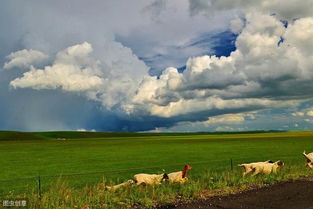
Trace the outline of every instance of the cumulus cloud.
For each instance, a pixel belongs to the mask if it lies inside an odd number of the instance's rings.
[[[293,116],[302,117],[306,116],[310,116],[313,117],[313,109],[311,108],[308,108],[304,109],[302,111],[298,111],[291,114]]]
[[[306,118],[305,120],[304,118],[304,121],[309,123],[313,123],[313,119]]]
[[[100,68],[98,61],[92,59],[88,56],[92,51],[92,46],[86,42],[81,44],[70,47],[58,53],[54,62],[52,66],[47,66],[43,69],[38,69],[31,67],[30,71],[24,73],[21,78],[17,78],[9,83],[15,88],[51,89],[55,89],[60,88],[67,91],[85,91],[93,89],[103,84],[104,80],[100,76],[101,73]]]
[[[303,112],[295,112],[290,115],[294,116],[304,116],[306,114]]]
[[[309,110],[306,114],[309,116],[312,116],[313,118],[313,110]]]
[[[255,111],[278,107],[294,106],[313,97],[313,67],[313,33],[312,0],[305,0],[300,3],[294,0],[283,2],[282,0],[238,1],[189,0],[190,13],[194,16],[200,13],[208,14],[213,11],[226,11],[235,14],[235,19],[230,22],[230,30],[238,35],[235,43],[236,49],[228,56],[221,57],[205,55],[190,57],[186,62],[186,68],[182,73],[175,67],[167,67],[159,76],[152,76],[148,74],[148,67],[128,48],[114,40],[100,41],[101,45],[86,43],[73,45],[56,53],[54,61],[43,67],[30,66],[36,62],[35,55],[29,55],[31,50],[25,50],[23,56],[12,55],[11,60],[5,64],[6,68],[17,67],[30,67],[29,71],[11,81],[10,85],[16,88],[51,89],[60,89],[66,92],[78,92],[87,98],[101,103],[105,109],[109,109],[123,115],[123,117],[140,123],[145,120],[151,122],[155,126],[168,126],[185,121],[204,121],[209,124],[225,123],[229,124],[242,122],[247,117],[240,114],[249,111]],[[192,33],[191,26],[167,31],[166,35],[157,40],[134,41],[140,46],[145,42],[144,52],[151,48],[149,43],[162,45],[151,50],[164,52],[163,46],[169,45],[169,40],[177,39],[175,44],[184,44],[184,37],[178,37],[179,34]],[[154,1],[145,9],[156,9],[154,16],[158,16],[164,7],[164,0],[160,3]],[[138,27],[133,27],[121,32],[125,37]],[[295,112],[292,116],[305,116],[310,114]],[[160,23],[168,18],[168,14],[160,17]],[[29,57],[21,61],[14,58]],[[100,36],[94,39],[97,44]],[[145,26],[139,31],[149,28]],[[149,37],[149,32],[143,34]]]
[[[171,127],[160,128],[156,128],[153,132],[162,131],[160,132],[180,131],[184,132],[195,131],[213,131],[219,128],[220,127],[229,127],[230,129],[239,131],[244,129],[243,124],[247,121],[251,122],[251,121],[255,119],[255,112],[248,112],[244,113],[240,113],[228,114],[218,115],[207,118],[206,119],[202,121],[186,122],[179,122],[173,126]]]
[[[43,61],[47,59],[47,55],[39,51],[30,49],[31,50],[24,49],[19,51],[14,52],[7,56],[7,58],[10,60],[4,64],[3,69],[10,69],[15,67],[24,68],[28,68],[32,65],[39,64]]]
[[[210,117],[209,120],[202,122],[207,125],[214,124],[222,123],[220,124],[226,124],[231,123],[229,124],[236,123],[240,123],[244,121],[245,121],[245,115],[242,113],[238,113],[240,114],[228,114],[216,116]]]
[[[312,54],[306,49],[311,47],[302,43],[312,41],[311,30],[302,30],[312,25],[313,18],[301,18],[289,23],[287,28],[276,16],[255,12],[251,13],[247,12],[245,16],[246,23],[237,38],[236,43],[236,49],[228,57],[204,56],[189,58],[186,64],[186,69],[182,74],[174,67],[166,68],[159,77],[141,73],[134,77],[131,72],[118,71],[122,60],[118,58],[118,62],[111,62],[117,57],[111,58],[110,67],[103,65],[100,61],[90,57],[92,50],[91,44],[85,43],[70,47],[58,53],[54,62],[51,66],[47,66],[42,70],[33,68],[28,72],[24,73],[23,77],[12,80],[11,85],[15,87],[29,87],[37,89],[47,88],[51,89],[60,88],[67,91],[85,91],[88,98],[101,102],[106,107],[112,107],[119,103],[118,109],[126,114],[138,117],[151,115],[164,118],[179,117],[183,120],[193,120],[201,114],[203,118],[218,114],[250,111],[283,106],[293,106],[306,99],[312,98],[313,94],[310,90],[313,86],[312,81],[313,76],[312,65]],[[128,56],[129,60],[134,59]]]
[[[192,16],[193,16],[201,12],[206,11],[209,9],[209,1],[207,0],[189,0],[189,9]]]
[[[156,0],[154,1],[150,4],[144,8],[142,9],[143,13],[148,13],[149,15],[151,14],[152,19],[154,19],[160,15],[162,11],[164,11],[166,7],[166,0]]]
[[[296,47],[302,50],[300,51],[306,55],[311,56],[312,56],[312,52],[313,44],[312,40],[313,34],[313,22],[312,17],[308,17],[306,18],[302,18],[298,20],[296,20],[292,26],[286,32],[285,37],[292,46]]]
[[[312,16],[313,10],[312,0],[304,0],[300,3],[296,0],[285,1],[281,0],[261,0],[257,1],[241,0],[230,1],[226,0],[199,0],[193,1],[195,0],[189,0],[190,4],[190,13],[193,15],[202,12],[209,13],[218,11],[231,10],[240,10],[246,12],[257,11],[265,13],[270,15],[274,14],[278,16],[279,18],[284,19],[291,20],[296,18],[300,18]]]
[[[232,128],[228,126],[220,126],[222,127],[218,127],[214,130],[217,131],[233,131],[233,128]]]
[[[239,17],[234,18],[232,21],[231,19],[230,25],[231,31],[236,34],[239,34],[242,30],[243,29],[245,24],[243,19]]]
[[[186,64],[186,70],[180,74],[177,69],[172,67],[168,68],[158,77],[146,77],[140,85],[131,105],[127,106],[129,113],[139,108],[150,114],[167,118],[175,116],[201,113],[209,116],[216,112],[224,113],[237,111],[256,110],[272,107],[287,106],[293,106],[306,99],[312,98],[313,94],[309,89],[313,88],[312,80],[313,76],[312,51],[308,50],[313,48],[310,44],[313,40],[311,28],[313,17],[305,17],[291,21],[287,28],[277,16],[266,13],[254,12],[245,13],[246,24],[242,29],[236,41],[236,50],[227,57],[203,56],[190,58]]]
[[[95,129],[87,130],[83,128],[78,129],[75,131],[79,132],[96,132],[96,130]]]
[[[89,42],[84,43],[71,46],[57,53],[54,61],[52,65],[48,65],[41,69],[37,69],[31,66],[30,71],[24,73],[22,76],[11,81],[10,85],[15,88],[30,88],[38,90],[45,89],[60,89],[69,92],[80,92],[88,98],[102,103],[104,107],[109,109],[118,104],[122,107],[122,103],[126,103],[129,98],[134,95],[142,75],[147,73],[147,67],[133,55],[130,50],[115,43],[108,43],[108,48],[112,49],[110,56],[107,56],[104,63],[92,56],[93,48]]]

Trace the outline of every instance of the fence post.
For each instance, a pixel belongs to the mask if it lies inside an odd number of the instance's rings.
[[[231,157],[230,161],[231,171],[233,171],[233,159]]]
[[[40,201],[41,199],[41,195],[42,197],[41,192],[41,179],[39,175],[38,178],[38,195]]]

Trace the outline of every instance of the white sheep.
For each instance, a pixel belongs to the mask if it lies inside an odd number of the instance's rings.
[[[134,180],[137,185],[154,185],[161,184],[162,181],[164,181],[168,179],[168,175],[164,173],[165,174],[150,174],[140,173],[142,174],[138,174],[134,175]]]
[[[193,168],[189,165],[185,165],[183,170],[182,171],[174,172],[168,174],[168,181],[171,183],[176,183],[174,182],[182,183],[186,182],[188,180],[187,175],[188,170],[190,170]]]
[[[106,186],[106,189],[112,191],[114,191],[122,187],[123,187],[134,184],[136,182],[133,180],[127,180],[127,181],[117,185],[113,186]]]
[[[304,150],[303,154],[307,160],[307,165],[309,168],[313,168],[313,152],[311,153],[306,154]]]
[[[265,174],[270,174],[271,172],[275,173],[277,172],[277,168],[282,166],[285,164],[281,161],[275,161],[277,162],[270,161],[267,161],[263,162],[258,162],[246,164],[243,164],[237,165],[244,168],[243,176],[247,175],[247,174],[252,172],[252,176],[254,176],[260,173]]]

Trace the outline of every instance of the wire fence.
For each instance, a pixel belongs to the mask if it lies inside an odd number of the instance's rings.
[[[135,174],[139,172],[154,172],[152,173],[171,172],[176,171],[173,169],[180,169],[184,165],[181,163],[172,163],[172,164],[144,167],[140,167],[121,169],[114,169],[102,171],[80,173],[76,173],[57,175],[45,175],[23,178],[6,179],[0,180],[0,198],[7,197],[14,197],[15,195],[37,194],[39,199],[41,199],[43,193],[49,189],[56,181],[67,181],[73,187],[82,187],[88,185],[95,185],[105,181],[111,180],[112,183],[127,177],[131,178]],[[188,162],[190,165],[199,170],[204,168],[213,171],[234,171],[239,163],[249,162],[247,158],[230,158],[228,159],[221,159],[205,161],[200,161]],[[299,156],[296,157],[288,155],[281,155],[279,156],[271,157],[276,159],[292,161],[298,161],[300,160]],[[127,173],[127,175],[119,175],[123,178],[118,178],[118,174],[123,174]],[[214,164],[214,168],[209,166]],[[259,158],[260,161],[265,160]]]

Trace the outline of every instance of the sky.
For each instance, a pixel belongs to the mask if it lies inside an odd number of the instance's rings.
[[[93,0],[89,1],[79,0],[49,0],[45,1],[37,0],[22,1],[18,0],[2,0],[0,9],[0,130],[40,131],[63,130],[93,131],[164,132],[273,130],[313,130],[313,1],[251,0],[150,0]]]

